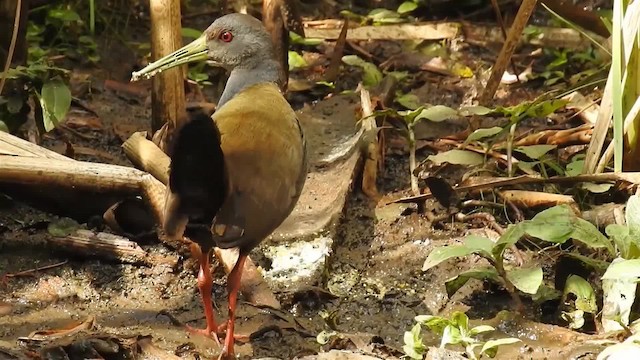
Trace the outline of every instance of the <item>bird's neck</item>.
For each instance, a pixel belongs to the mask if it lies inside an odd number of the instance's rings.
[[[261,83],[270,83],[268,82],[279,84],[282,80],[282,74],[283,74],[277,61],[269,59],[269,60],[260,61],[250,65],[250,66],[239,67],[232,70],[222,95],[217,106],[219,108],[240,92],[249,87]]]

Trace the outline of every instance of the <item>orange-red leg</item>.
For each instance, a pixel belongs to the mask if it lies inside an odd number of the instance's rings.
[[[195,258],[199,258],[200,268],[197,280],[198,287],[203,303],[206,320],[206,328],[202,329],[196,329],[187,325],[186,327],[189,332],[204,335],[212,338],[219,344],[220,342],[218,336],[219,328],[215,319],[212,302],[212,285],[213,281],[210,269],[210,251],[203,253],[199,245],[192,243],[191,250]]]
[[[244,266],[244,264],[248,254],[241,252],[240,253],[239,257],[234,267],[228,277],[228,296],[229,316],[227,325],[227,329],[224,346],[219,358],[219,360],[229,360],[235,358],[234,347],[234,335],[235,315],[238,293],[240,286],[242,273]]]

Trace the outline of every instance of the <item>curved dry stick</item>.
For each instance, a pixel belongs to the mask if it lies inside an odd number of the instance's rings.
[[[15,45],[17,41],[17,37],[20,20],[21,0],[17,0],[14,22],[13,32],[8,54],[4,68],[2,77],[0,80],[0,94],[2,93],[7,76],[8,71],[12,60],[15,49]]]

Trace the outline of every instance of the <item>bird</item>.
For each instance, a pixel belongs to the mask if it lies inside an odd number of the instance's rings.
[[[211,337],[219,343],[218,336],[226,329],[225,339],[219,359],[235,358],[234,345],[235,313],[243,266],[250,251],[275,230],[291,213],[301,194],[308,173],[308,150],[303,130],[296,114],[280,89],[283,70],[275,58],[274,48],[269,35],[259,20],[247,14],[233,13],[219,17],[194,41],[132,74],[132,81],[153,76],[161,71],[191,62],[204,61],[227,70],[229,76],[215,111],[210,117],[202,112],[193,112],[174,131],[169,141],[167,152],[171,160],[162,225],[166,237],[190,241],[192,256],[199,260],[198,286],[204,305],[207,328],[194,331]],[[219,326],[214,317],[211,297],[212,279],[209,260],[214,246],[225,249],[238,248],[240,256],[227,278],[228,306],[228,321]]]

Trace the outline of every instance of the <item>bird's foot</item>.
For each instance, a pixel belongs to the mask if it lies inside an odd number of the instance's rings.
[[[203,335],[203,336],[211,338],[219,345],[221,344],[219,337],[219,334],[223,334],[225,330],[220,331],[220,327],[219,327],[215,330],[208,326],[206,328],[202,329],[195,328],[188,325],[185,325],[185,329],[190,333],[192,334]]]

